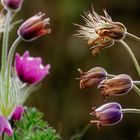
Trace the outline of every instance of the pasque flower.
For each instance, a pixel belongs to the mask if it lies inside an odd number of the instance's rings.
[[[10,10],[15,11],[20,9],[22,5],[23,1],[24,0],[1,0],[3,5],[6,10]]]
[[[40,37],[46,34],[48,34],[52,31],[51,30],[50,28],[46,29],[46,27],[45,29],[46,25],[49,25],[49,18],[44,18],[45,14],[40,12],[41,13],[39,13],[36,15],[30,18],[23,23],[20,27],[18,31],[19,36],[24,40],[27,41],[31,41]]]
[[[39,82],[46,76],[49,74],[50,64],[48,64],[45,66],[42,65],[42,59],[39,57],[31,57],[29,56],[29,52],[27,51],[22,55],[24,56],[20,56],[17,52],[15,60],[15,68],[18,76],[20,80],[24,83],[31,84],[35,84]]]
[[[1,136],[4,132],[5,133],[9,136],[12,136],[13,135],[13,131],[10,124],[6,118],[4,116],[0,115],[0,134]]]
[[[122,23],[118,22],[114,22],[105,10],[104,11],[105,16],[101,16],[96,13],[93,8],[92,12],[85,12],[85,16],[83,16],[84,22],[85,20],[85,25],[75,25],[79,26],[78,34],[75,34],[78,36],[83,38],[88,41],[88,44],[93,47],[90,48],[93,49],[92,53],[93,55],[97,53],[104,48],[108,47],[113,45],[115,39],[116,40],[120,40],[124,38],[126,33],[126,29],[124,25]]]
[[[11,117],[11,119],[15,121],[19,121],[21,118],[25,110],[23,106],[21,105],[17,105],[13,111]]]
[[[107,72],[102,68],[100,67],[97,67],[93,68],[90,70],[86,72],[84,72],[80,69],[77,70],[80,72],[80,78],[76,78],[80,80],[80,88],[82,88],[80,89],[85,88],[97,85],[103,80],[106,79]]]
[[[110,102],[112,103],[107,103],[97,108],[94,107],[92,112],[89,114],[94,115],[96,116],[98,120],[91,120],[90,122],[97,125],[98,129],[101,126],[113,125],[119,123],[122,119],[123,115],[122,111],[121,106],[120,104],[115,102]]]
[[[122,95],[127,93],[132,89],[133,85],[133,83],[131,77],[125,74],[120,74],[120,75],[113,77],[115,78],[107,79],[103,80],[99,85],[98,88],[101,89],[101,93],[103,96],[104,97],[105,97],[113,95],[117,96]]]

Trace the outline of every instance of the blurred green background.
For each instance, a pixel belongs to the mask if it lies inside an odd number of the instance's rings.
[[[84,11],[91,10],[91,4],[99,14],[103,14],[102,10],[106,9],[113,19],[115,21],[120,21],[126,26],[128,31],[136,35],[140,36],[140,1],[138,0],[66,0],[25,0],[22,9],[16,17],[17,19],[21,18],[26,19],[40,11],[47,13],[51,20],[51,25],[52,33],[33,42],[27,43],[22,42],[16,50],[22,54],[27,48],[33,56],[42,56],[44,64],[51,63],[51,71],[49,76],[42,81],[42,85],[40,89],[31,95],[26,104],[29,106],[35,106],[41,111],[45,113],[44,119],[46,119],[52,127],[54,127],[61,136],[63,140],[69,140],[75,134],[81,131],[89,122],[92,118],[89,114],[93,106],[99,106],[105,103],[99,92],[96,88],[92,88],[81,90],[79,88],[79,81],[74,79],[79,76],[76,68],[80,68],[85,71],[97,66],[103,67],[110,73],[115,74],[126,73],[132,76],[133,79],[138,80],[138,76],[131,60],[123,47],[117,43],[113,46],[101,52],[101,55],[92,56],[87,46],[86,42],[79,38],[73,36],[76,32],[77,27],[74,26],[73,23],[84,24],[80,16],[84,14]],[[104,127],[98,130],[96,126],[92,125],[81,139],[83,140],[92,140],[96,139],[101,140],[135,140],[140,139],[140,116],[132,114],[125,114],[123,120],[117,125],[108,127]],[[115,101],[121,103],[124,108],[131,107],[135,107],[140,108],[140,100],[137,94],[132,91],[128,94],[120,97],[111,97],[106,100],[106,102]],[[126,37],[125,41],[129,44],[139,60],[140,60],[139,50],[140,52],[140,44]],[[16,28],[11,34],[11,41],[13,41],[16,36]]]

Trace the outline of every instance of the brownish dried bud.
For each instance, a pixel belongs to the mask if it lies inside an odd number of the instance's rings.
[[[103,80],[99,85],[98,88],[101,89],[101,94],[102,94],[104,98],[108,96],[114,95],[115,96],[123,95],[127,93],[132,89],[133,85],[133,84],[132,80],[130,76],[124,74],[120,74],[120,75],[113,77],[115,78]]]
[[[101,50],[111,46],[115,43],[114,42],[110,37],[105,36],[101,36],[99,37],[95,40],[93,39],[89,39],[88,42],[89,45],[94,46],[90,48],[92,50],[92,54],[95,55],[96,53],[100,53]]]
[[[102,68],[100,67],[96,67],[86,72],[84,72],[80,69],[77,70],[80,72],[80,78],[76,78],[80,80],[80,89],[81,89],[97,85],[103,80],[106,79],[107,72]]]
[[[119,40],[124,39],[124,38],[126,34],[126,30],[125,26],[121,23],[117,22],[112,22],[112,27],[108,28],[103,28],[96,31],[98,35],[99,34],[101,36],[106,36],[112,38],[110,39]]]

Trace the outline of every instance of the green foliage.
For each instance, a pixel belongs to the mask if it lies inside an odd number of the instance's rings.
[[[43,115],[44,114],[40,112],[35,108],[27,108],[26,111],[23,116],[22,120],[18,122],[15,122],[14,127],[14,135],[11,137],[6,136],[5,139],[6,140],[58,140],[60,139],[59,135],[57,135],[54,129],[48,125],[48,123],[42,119]]]

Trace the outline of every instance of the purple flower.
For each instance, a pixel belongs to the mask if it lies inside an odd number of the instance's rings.
[[[2,3],[5,8],[5,9],[15,11],[15,10],[19,10],[21,8],[23,1],[24,0],[2,0]]]
[[[8,121],[4,116],[0,115],[0,134],[1,136],[4,132],[5,133],[9,136],[12,136],[13,135],[13,131]]]
[[[93,108],[93,113],[92,111],[91,115],[95,115],[98,119],[99,120],[91,120],[91,124],[92,123],[96,124],[98,128],[101,126],[113,125],[120,122],[122,119],[123,115],[122,110],[120,104],[119,104],[115,102],[110,102],[112,103],[108,103],[101,106],[96,109],[97,108]]]
[[[16,106],[12,114],[11,119],[15,121],[19,121],[21,118],[24,112],[24,107],[21,105],[17,105],[19,106]]]
[[[42,65],[42,59],[39,57],[31,57],[29,56],[29,52],[27,51],[22,55],[24,56],[20,56],[17,52],[15,60],[15,68],[18,76],[21,81],[29,84],[36,84],[42,80],[43,78],[49,74],[50,64],[48,64],[45,66]]]
[[[46,34],[49,34],[51,31],[50,27],[49,29],[45,29],[46,25],[50,24],[49,23],[49,18],[44,18],[45,14],[43,13],[38,13],[38,14],[30,18],[23,23],[20,27],[18,31],[19,36],[24,40],[27,41],[31,41],[40,37]]]

